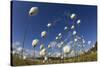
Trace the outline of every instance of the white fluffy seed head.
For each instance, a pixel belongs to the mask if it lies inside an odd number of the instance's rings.
[[[71,47],[67,45],[66,44],[63,48],[63,50],[64,54],[69,53],[71,49]]]
[[[67,30],[67,25],[65,28],[64,26],[64,30]]]
[[[32,46],[34,47],[38,44],[39,40],[38,39],[34,39],[32,42]]]
[[[75,13],[72,13],[70,16],[71,19],[75,19],[76,15]]]
[[[63,57],[65,56],[61,56],[61,59],[65,58]]]
[[[79,40],[76,38],[73,40],[76,42]]]
[[[95,46],[96,45],[92,45],[93,49]]]
[[[32,16],[36,15],[38,12],[38,7],[32,7],[29,11],[29,15]]]
[[[74,29],[76,27],[73,25],[72,24],[71,29]]]
[[[62,45],[65,43],[62,41],[61,44]]]
[[[76,31],[73,31],[73,35],[76,35]]]
[[[48,45],[48,48],[51,48],[51,45]]]
[[[63,34],[59,33],[58,36],[61,36]]]
[[[60,38],[57,36],[56,39],[57,40]]]
[[[45,63],[45,60],[41,61],[44,63]]]
[[[14,50],[13,49],[12,54],[15,54],[17,52]]]
[[[41,33],[41,37],[44,37],[42,38],[46,37],[47,32],[46,31],[42,31]]]
[[[44,46],[42,43],[40,46],[40,50],[41,50],[45,47]]]
[[[45,56],[46,54],[46,49],[45,48],[40,51],[40,56]]]
[[[46,57],[45,55],[44,60],[47,61],[48,59],[47,55]]]
[[[77,21],[77,24],[80,24],[81,20],[79,18]]]
[[[24,61],[26,58],[26,56],[23,56]]]
[[[59,48],[63,47],[62,46],[61,44],[56,46]]]
[[[47,25],[48,28],[52,26],[51,25],[53,24],[49,23]]]

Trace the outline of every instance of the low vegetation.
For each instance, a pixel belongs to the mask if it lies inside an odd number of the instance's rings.
[[[18,57],[19,56],[12,55],[12,66],[18,66],[22,65],[20,66],[25,65],[33,65],[46,64],[52,64],[63,63],[67,63],[80,62],[84,62],[97,61],[97,45],[95,45],[95,47],[91,49],[90,48],[90,52],[89,50],[88,52],[76,57],[64,58],[62,61],[60,58],[56,58],[52,57],[48,58],[51,60],[46,61],[48,62],[42,63],[42,60],[44,59],[39,58],[36,60],[32,60],[26,59],[24,60]]]

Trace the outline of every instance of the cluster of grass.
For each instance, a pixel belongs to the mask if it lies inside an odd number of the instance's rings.
[[[13,55],[12,58],[12,63],[11,61],[12,66],[18,66],[22,65],[20,66],[25,65],[30,65],[35,64],[39,64],[39,61],[37,61],[26,59],[24,60],[17,56],[18,55]]]
[[[41,64],[39,65],[44,64],[54,64],[63,63],[67,63],[80,62],[86,62],[93,61],[97,61],[97,45],[93,48],[89,50],[91,51],[88,51],[88,52],[75,57],[66,58],[65,57],[62,61],[59,56],[59,58],[53,57],[49,57],[49,60],[44,63],[42,62],[43,58],[36,58],[39,60],[34,60],[26,59],[24,60],[20,58],[16,55],[12,55],[12,66],[16,66],[29,65],[37,65]]]
[[[54,59],[52,58],[51,60],[44,63],[42,63],[42,60],[30,60],[28,59],[24,60],[20,58],[17,56],[13,55],[12,62],[12,66],[16,66],[25,65],[32,65],[45,64],[51,64],[62,63],[66,63],[79,62],[84,62],[93,61],[97,61],[97,52],[95,52],[97,51],[93,52],[81,55],[76,57],[66,58],[65,57],[62,61],[60,58],[56,58]]]

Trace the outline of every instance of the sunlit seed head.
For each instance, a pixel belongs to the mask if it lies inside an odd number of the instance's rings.
[[[73,31],[73,35],[76,35],[76,31]]]
[[[65,56],[61,56],[61,59],[65,58],[63,57]]]
[[[17,52],[13,50],[12,53],[13,54],[15,54]]]
[[[63,34],[59,33],[58,36],[61,36]]]
[[[44,47],[40,52],[40,56],[45,56],[46,54],[46,49]]]
[[[48,59],[47,55],[46,57],[45,55],[44,60],[47,61]]]
[[[66,45],[63,47],[63,51],[65,54],[70,52],[71,48],[70,46]]]
[[[32,16],[36,15],[37,14],[39,10],[38,7],[32,7],[29,11],[29,15]]]
[[[51,45],[48,45],[48,48],[51,48]]]
[[[73,13],[70,15],[70,17],[72,20],[75,19],[76,15],[77,14]]]
[[[41,33],[41,37],[44,37],[42,38],[46,37],[47,32],[46,31],[42,31]]]
[[[25,56],[23,56],[24,61],[27,57]]]
[[[45,63],[45,60],[43,60],[42,63]]]
[[[77,20],[77,24],[80,24],[81,20],[79,20],[81,19]]]
[[[40,50],[41,50],[45,47],[44,46],[42,43],[40,46]]]
[[[48,28],[52,26],[51,22],[50,24],[49,22],[47,25]]]
[[[94,48],[95,46],[96,45],[91,46]]]
[[[62,45],[65,43],[62,41],[61,44]]]
[[[73,40],[76,42],[79,40],[76,38]]]
[[[59,39],[57,35],[56,40],[58,40]]]
[[[71,29],[74,29],[76,27],[73,25],[72,24]]]
[[[61,45],[57,45],[58,48],[61,48],[63,46]]]
[[[67,30],[67,25],[65,28],[64,26],[64,30]]]
[[[38,44],[39,40],[38,39],[34,39],[32,42],[32,46],[34,47]]]

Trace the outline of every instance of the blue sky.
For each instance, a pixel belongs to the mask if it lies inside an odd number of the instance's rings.
[[[45,42],[45,46],[47,46],[49,42],[53,41],[58,34],[59,33],[63,31],[63,29],[66,25],[67,20],[66,17],[66,13],[76,13],[79,17],[81,19],[81,23],[79,27],[76,27],[76,29],[81,36],[82,34],[87,41],[89,40],[93,42],[91,43],[94,44],[97,40],[97,36],[96,38],[97,34],[97,7],[95,6],[78,5],[64,4],[57,4],[45,3],[31,2],[17,1],[13,1],[12,8],[12,34],[13,42],[19,41],[22,44],[27,24],[28,24],[27,32],[25,42],[25,48],[30,49],[32,49],[32,40],[37,38],[38,39],[41,41],[44,41],[41,38],[41,32],[45,30],[48,31],[48,28],[45,26],[50,22],[52,22],[56,20],[60,20],[57,18],[61,18],[63,20],[58,21],[56,25],[50,29],[49,28],[49,33],[47,39],[43,42]],[[34,6],[39,8],[39,11],[37,15],[35,16],[29,16],[28,13],[31,7],[35,7]],[[72,25],[72,22],[68,22],[68,24]],[[39,44],[36,48],[38,50],[39,48]]]

